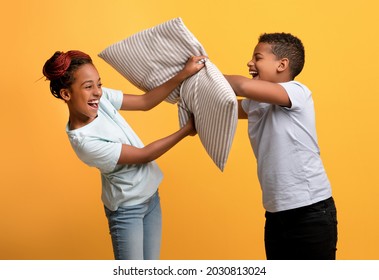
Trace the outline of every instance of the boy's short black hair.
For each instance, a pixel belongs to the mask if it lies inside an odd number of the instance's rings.
[[[305,60],[305,54],[304,47],[300,39],[288,33],[265,33],[260,36],[258,42],[261,43],[267,43],[271,45],[273,54],[277,56],[278,59],[287,58],[289,59],[289,65],[292,79],[296,77],[302,70],[304,66]]]

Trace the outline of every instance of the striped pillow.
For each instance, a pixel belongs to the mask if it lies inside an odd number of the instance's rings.
[[[181,98],[178,103],[180,125],[183,126],[188,120],[190,113],[193,113],[198,134],[201,141],[206,150],[217,166],[223,171],[229,154],[237,124],[238,116],[237,102],[236,97],[231,87],[222,74],[212,62],[208,60],[205,67],[196,74],[183,82],[180,93]]]
[[[204,48],[189,30],[185,26],[181,18],[176,18],[133,35],[104,49],[99,55],[103,59],[120,73],[135,86],[146,92],[158,86],[168,80],[181,70],[191,55],[206,55]],[[237,124],[237,99],[231,87],[222,74],[212,62],[208,60],[205,67],[196,74],[187,79],[166,98],[167,103],[178,103],[179,119],[181,127],[187,122],[190,112],[194,114],[198,135],[205,149],[218,168],[223,171],[230,151]]]
[[[165,82],[174,76],[183,68],[190,56],[207,55],[202,46],[184,24],[181,18],[176,18],[151,28],[142,31],[131,36],[108,47],[98,54],[103,59],[108,63],[135,86],[145,92],[150,90]],[[179,86],[167,97],[166,101],[174,104],[179,100]]]

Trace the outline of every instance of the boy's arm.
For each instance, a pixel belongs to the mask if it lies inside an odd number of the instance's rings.
[[[230,84],[236,94],[240,96],[254,100],[260,102],[268,103],[282,106],[287,107],[291,107],[291,102],[287,93],[285,89],[280,84],[265,81],[257,80],[253,80],[242,76],[236,75],[224,75],[227,80]]]
[[[192,56],[187,62],[184,68],[180,71],[174,77],[157,87],[142,95],[124,94],[122,103],[121,110],[138,110],[145,111],[149,110],[153,108],[161,102],[177,87],[186,79],[194,74],[200,70],[204,67],[204,60],[208,58],[205,56]]]
[[[242,100],[238,100],[238,119],[247,119],[248,117],[247,113],[246,113],[242,107]]]

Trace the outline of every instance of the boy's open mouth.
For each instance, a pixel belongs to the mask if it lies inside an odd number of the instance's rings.
[[[258,76],[258,72],[253,70],[248,72],[250,73],[249,74],[254,78]]]

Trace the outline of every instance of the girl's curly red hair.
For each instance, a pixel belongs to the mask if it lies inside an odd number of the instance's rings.
[[[74,80],[73,74],[81,65],[90,63],[92,65],[92,60],[90,56],[83,52],[76,50],[71,50],[66,52],[61,52],[59,51],[55,52],[53,56],[45,62],[44,66],[42,71],[47,80],[50,80],[50,90],[53,95],[57,98],[62,99],[60,95],[60,90],[63,88],[69,88]]]

